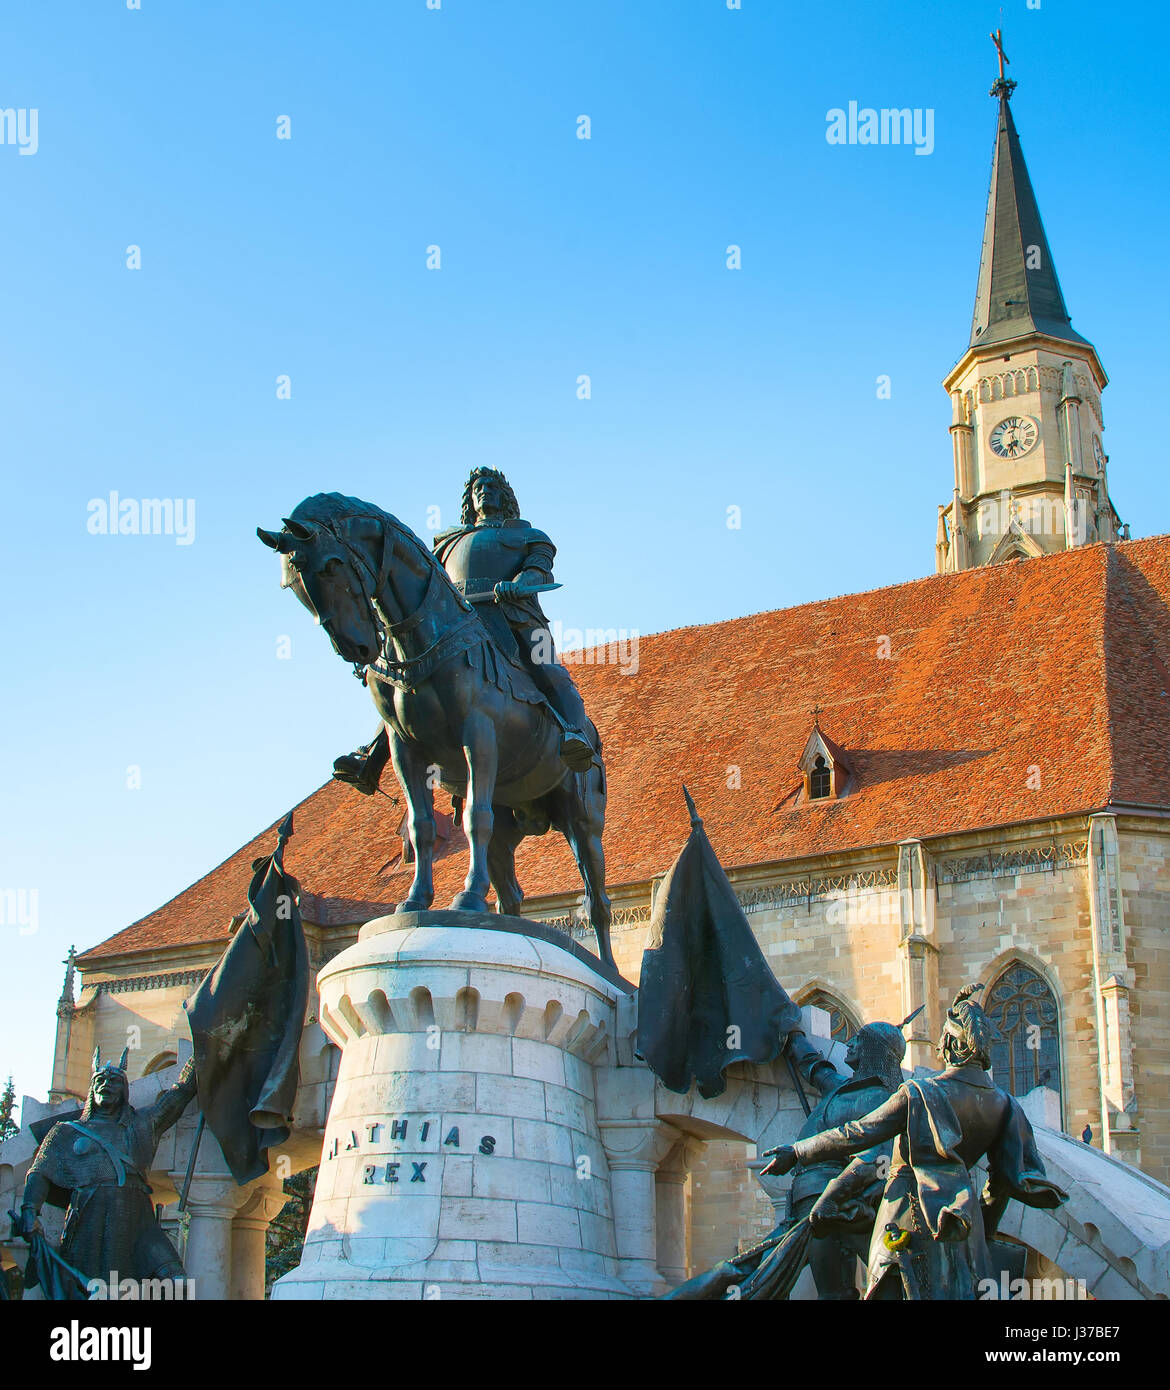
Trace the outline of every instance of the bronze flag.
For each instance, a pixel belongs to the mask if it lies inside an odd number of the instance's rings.
[[[294,830],[291,811],[279,827],[275,852],[254,862],[248,896],[249,912],[214,969],[185,1004],[193,1042],[200,1106],[235,1179],[241,1186],[269,1170],[267,1150],[285,1142],[291,1131],[291,1113],[299,1080],[299,1045],[304,1023],[309,987],[307,954],[298,903],[299,883],[283,869],[283,851]]]
[[[694,1079],[703,1098],[721,1095],[726,1085],[723,1071],[734,1062],[766,1063],[774,1060],[801,1026],[800,1012],[775,977],[761,951],[745,915],[705,833],[688,791],[683,787],[693,826],[687,841],[659,889],[652,914],[648,947],[644,953],[639,992],[638,1051],[669,1090],[686,1092]]]

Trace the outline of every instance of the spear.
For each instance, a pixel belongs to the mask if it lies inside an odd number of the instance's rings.
[[[183,1212],[186,1208],[197,1157],[206,1122],[204,1114],[201,1112],[192,1145],[178,1207],[179,1212]]]

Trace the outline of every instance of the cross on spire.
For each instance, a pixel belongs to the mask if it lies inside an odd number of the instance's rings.
[[[996,48],[998,60],[999,75],[989,94],[995,96],[1001,96],[1008,100],[1017,84],[1012,80],[1005,77],[1005,64],[1010,64],[1010,60],[1007,56],[1003,46],[1002,29],[997,29],[990,36]]]
[[[1002,30],[998,29],[990,36],[997,50],[999,66],[999,79],[1002,81],[1005,77],[1004,67],[1006,63],[1011,63],[1004,50],[1002,39]]]
[[[75,1006],[74,993],[74,983],[76,948],[71,945],[66,959],[62,963],[67,967],[61,995],[58,1002],[58,1011],[70,1012]]]

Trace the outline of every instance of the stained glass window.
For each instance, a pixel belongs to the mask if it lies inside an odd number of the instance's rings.
[[[823,991],[818,990],[804,999],[802,1003],[824,1010],[830,1017],[830,1040],[846,1044],[857,1030],[858,1026],[837,1001],[830,995]]]
[[[985,1008],[1001,1034],[991,1046],[993,1076],[996,1084],[1015,1095],[1022,1096],[1041,1084],[1060,1095],[1061,1087],[1057,1002],[1049,986],[1036,971],[1017,961],[1000,975],[988,993]]]

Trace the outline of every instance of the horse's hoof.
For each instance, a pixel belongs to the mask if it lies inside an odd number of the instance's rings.
[[[396,915],[408,913],[425,912],[429,910],[433,899],[425,900],[415,900],[407,899],[396,907],[392,915]]]
[[[472,892],[462,891],[456,895],[451,904],[451,910],[478,912],[482,913],[488,911],[486,897]]]

